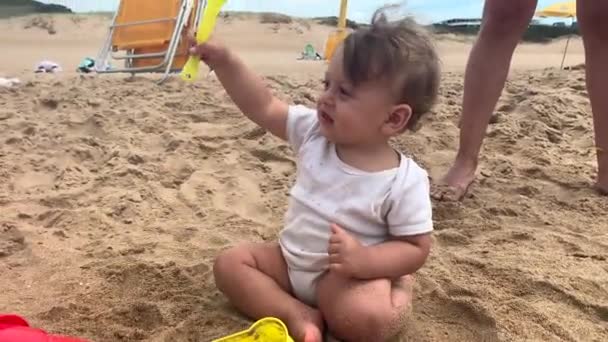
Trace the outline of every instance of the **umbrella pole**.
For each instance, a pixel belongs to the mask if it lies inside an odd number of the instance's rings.
[[[568,48],[571,35],[569,35],[567,39],[567,40],[563,56],[561,64],[560,69],[563,69],[564,64]]]
[[[565,48],[564,53],[561,64],[560,69],[560,70],[563,69],[564,64],[570,40],[572,36],[572,34],[571,32],[568,36]],[[570,26],[572,29],[574,22],[574,17],[571,17],[571,26]]]

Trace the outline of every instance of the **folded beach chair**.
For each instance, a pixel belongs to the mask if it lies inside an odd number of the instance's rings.
[[[96,60],[95,64],[97,73],[129,73],[133,75],[137,73],[164,73],[159,83],[163,82],[171,72],[179,72],[185,64],[188,58],[188,41],[187,36],[190,29],[198,26],[206,1],[202,0],[121,0],[103,46]],[[122,60],[123,67],[115,67],[115,63],[119,65]]]

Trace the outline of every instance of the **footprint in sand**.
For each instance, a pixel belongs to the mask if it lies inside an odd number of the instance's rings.
[[[445,230],[441,230],[437,232],[436,236],[439,242],[443,246],[465,246],[471,244],[471,239],[467,236],[453,229],[447,229]]]
[[[61,101],[53,98],[47,97],[43,97],[38,99],[38,101],[42,108],[53,110],[57,109]]]
[[[260,201],[255,199],[262,198],[258,180],[253,177],[247,177],[246,172],[239,172],[240,177],[230,175],[238,170],[227,171],[222,175],[204,168],[202,169],[206,171],[196,171],[179,187],[179,196],[190,207],[204,210],[209,209],[214,209],[233,213],[243,218],[247,219],[263,224],[268,222],[270,215],[268,208]]]
[[[261,162],[265,164],[270,164],[273,172],[280,174],[291,171],[295,170],[295,163],[294,161],[275,152],[267,150],[254,149],[249,152]]]
[[[96,137],[105,137],[106,133],[104,129],[104,116],[101,114],[95,114],[85,118],[83,121],[72,121],[65,123],[67,124],[69,133],[73,136],[78,136],[87,137],[91,136]]]
[[[25,247],[25,238],[21,232],[18,228],[17,225],[9,222],[0,222],[0,257],[6,257],[24,249]]]
[[[112,310],[115,317],[120,318],[122,325],[146,330],[147,332],[165,324],[165,320],[158,305],[144,302],[137,302],[124,307],[120,307]]]
[[[483,305],[479,299],[466,295],[471,293],[463,289],[459,291],[452,291],[448,294],[440,291],[427,295],[415,308],[413,320],[418,332],[417,340],[429,340],[448,341],[452,340],[471,341],[499,341],[496,319]]]
[[[17,176],[14,178],[13,185],[15,190],[25,192],[35,190],[48,190],[52,189],[55,180],[55,176],[53,174],[41,172],[30,171]]]
[[[572,291],[568,283],[558,277],[541,279],[530,273],[520,271],[516,268],[494,267],[489,263],[473,259],[460,261],[458,266],[467,274],[478,274],[482,273],[491,278],[493,282],[500,285],[500,291],[494,295],[507,296],[513,300],[503,303],[504,307],[501,311],[507,310],[522,317],[528,317],[528,321],[521,323],[520,329],[530,329],[530,334],[540,334],[567,341],[582,340],[593,340],[592,336],[600,336],[602,332],[601,324],[608,322],[608,306],[601,302],[601,298],[605,296],[605,291],[602,291],[597,281],[592,279],[585,281],[585,288],[590,291],[584,295],[579,292]],[[596,330],[581,331],[580,326],[586,322],[596,322]],[[582,284],[578,280],[576,284]],[[438,298],[442,297],[440,292]]]

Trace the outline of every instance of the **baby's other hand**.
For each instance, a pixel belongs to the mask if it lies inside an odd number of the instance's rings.
[[[214,68],[218,65],[227,60],[229,53],[228,48],[223,44],[211,37],[204,43],[200,44],[197,43],[194,35],[189,36],[189,44],[190,48],[189,51],[191,55],[196,55],[200,57],[202,61],[212,68]]]
[[[363,257],[362,255],[365,248],[359,241],[339,226],[335,224],[332,224],[328,250],[329,256],[329,268],[331,272],[335,272],[345,277],[353,278],[357,278],[360,272]]]

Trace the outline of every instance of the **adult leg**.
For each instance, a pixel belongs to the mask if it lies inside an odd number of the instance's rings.
[[[608,97],[606,93],[608,85],[608,1],[588,0],[577,0],[577,13],[580,30],[583,36],[586,59],[586,81],[594,118],[595,140],[597,151],[598,168],[597,189],[603,194],[608,195]]]
[[[276,317],[285,321],[291,334],[297,341],[310,342],[322,342],[322,333],[323,321],[319,311],[310,307],[293,297],[286,264],[277,242],[268,244],[250,244],[234,247],[220,254],[214,264],[214,274],[217,287],[225,294],[233,305],[247,316],[255,320],[270,316]]]
[[[482,23],[478,38],[471,52],[467,66],[465,75],[462,117],[460,121],[460,135],[459,148],[455,161],[447,173],[433,189],[432,196],[436,199],[458,200],[462,198],[475,177],[479,154],[490,118],[502,91],[508,74],[513,53],[524,32],[527,28],[536,8],[537,0],[486,0],[483,13]]]
[[[406,276],[395,282],[384,279],[365,281],[350,279],[328,272],[319,280],[317,289],[318,305],[327,324],[329,332],[335,337],[345,341],[385,341],[393,337],[401,331],[410,311],[413,294],[413,276]]]

